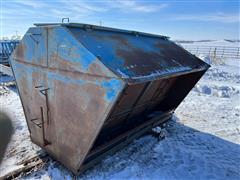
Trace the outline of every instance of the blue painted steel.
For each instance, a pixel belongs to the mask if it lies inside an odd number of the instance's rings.
[[[170,41],[165,37],[108,28],[91,28],[74,24],[62,24],[58,25],[46,25],[34,27],[29,29],[15,50],[10,59],[29,129],[32,141],[43,148],[75,173],[78,173],[89,157],[99,156],[99,152],[104,153],[108,148],[108,143],[112,144],[123,142],[129,138],[127,132],[136,128],[144,129],[149,126],[147,116],[155,111],[166,113],[167,117],[171,117],[169,113],[173,111],[186,95],[201,76],[207,69],[208,65]],[[32,123],[34,119],[43,124],[41,128]],[[174,77],[187,72],[189,76]],[[163,79],[155,80],[166,75],[169,80]],[[155,124],[156,119],[150,123]],[[197,74],[192,73],[193,69]]]
[[[116,101],[125,86],[125,82],[108,69],[101,61],[78,41],[67,28],[60,26],[54,27],[40,27],[30,28],[24,36],[21,42],[14,52],[11,57],[11,66],[13,70],[17,84],[31,136],[32,141],[41,146],[56,157],[68,167],[76,172],[92,145],[106,118]],[[46,138],[43,134],[42,130],[34,125],[31,120],[37,118],[39,122],[41,116],[44,120],[43,121],[51,123],[46,124]],[[47,100],[40,90],[47,89],[48,96]],[[52,143],[51,146],[45,146],[44,139]],[[40,114],[40,107],[43,111],[43,115]],[[64,156],[67,152],[68,157]]]
[[[30,28],[24,36],[23,39],[25,40],[21,41],[21,45],[20,48],[18,48],[16,53],[18,54],[18,60],[23,60],[28,63],[34,64],[36,65],[47,66],[47,33],[45,28],[40,27],[38,28]],[[19,55],[18,52],[21,52]]]
[[[196,68],[206,68],[206,64],[171,41],[165,38],[136,34],[129,32],[110,31],[94,29],[87,29],[76,27],[68,27],[69,29],[79,41],[83,45],[96,56],[112,71],[120,77],[137,81],[152,80],[165,75],[169,75],[180,72],[190,71]]]
[[[71,67],[68,68],[71,68],[75,70],[80,70],[80,68],[82,72],[86,72],[88,69],[89,65],[91,65],[96,59],[97,58],[90,53],[83,47],[81,45],[75,38],[70,35],[68,31],[65,29],[61,27],[57,27],[55,28],[50,30],[49,33],[49,53],[48,57],[49,59],[54,58],[52,59],[59,57],[63,60],[66,59],[67,61],[67,65]],[[55,65],[59,65],[59,62],[54,61],[50,61],[50,66],[55,67],[57,66]],[[68,67],[64,65],[64,66],[60,68],[66,68]]]
[[[105,89],[106,93],[105,98],[108,102],[110,102],[114,100],[118,94],[119,89],[123,89],[122,88],[124,85],[125,84],[121,81],[117,79],[111,78],[113,79],[107,80],[101,83],[101,86]]]

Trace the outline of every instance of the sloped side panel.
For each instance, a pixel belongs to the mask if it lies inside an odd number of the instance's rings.
[[[40,122],[40,107],[45,107],[45,99],[34,87],[46,81],[46,74],[38,67],[47,68],[47,32],[46,28],[40,27],[42,28],[30,28],[24,36],[22,40],[15,50],[10,58],[11,67],[12,67],[15,78],[23,107],[29,130],[30,130],[32,140],[39,144],[43,144],[42,132],[39,127],[30,122],[34,119],[38,122]],[[42,115],[45,116],[45,114]]]
[[[124,82],[119,79],[100,62],[99,62],[97,58],[90,53],[77,41],[74,38],[64,27],[57,27],[55,28],[49,29],[48,35],[49,35],[48,43],[49,49],[48,53],[49,65],[49,69],[56,69],[56,71],[49,71],[48,75],[49,99],[51,115],[51,123],[48,131],[51,137],[52,145],[46,147],[54,156],[69,168],[76,172],[90,149],[113,105],[117,99],[124,86]]]
[[[113,73],[100,61],[99,62],[98,56],[95,55],[83,46],[72,34],[66,27],[58,26],[54,27],[49,27],[48,30],[48,56],[49,62],[48,67],[56,69],[66,71],[76,72],[89,75],[108,77],[112,77],[117,78],[117,76]]]
[[[25,36],[15,52],[11,62],[17,83],[29,128],[32,141],[43,148],[50,154],[74,172],[76,173],[100,130],[103,123],[112,107],[125,85],[123,81],[119,79],[94,56],[83,47],[79,42],[75,40],[68,31],[61,27],[54,27],[50,28],[44,27],[31,28]],[[44,128],[42,125],[38,126],[35,124],[40,124],[44,121]]]
[[[111,79],[98,77],[85,77],[78,74],[72,74],[64,72],[59,73],[53,72],[48,73],[49,102],[51,117],[47,132],[49,136],[48,140],[53,144],[49,146],[44,147],[66,166],[70,169],[76,172],[81,163],[99,132],[108,114],[116,100],[124,85],[120,80],[112,78]]]
[[[109,31],[97,29],[88,29],[73,27],[68,27],[69,29],[82,44],[91,52],[97,56],[99,56],[101,61],[115,73],[122,78],[126,79],[131,82],[139,82],[147,80],[152,80],[162,76],[165,76],[182,72],[186,72],[195,69],[203,69],[208,67],[205,63],[182,48],[167,39],[133,33],[124,33],[117,31]]]

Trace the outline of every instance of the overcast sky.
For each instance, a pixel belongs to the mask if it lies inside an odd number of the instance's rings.
[[[193,1],[189,0],[179,1],[149,1],[125,0],[100,1],[94,0],[90,1],[70,0],[69,1],[63,0],[1,0],[1,31],[0,35],[12,37],[18,30],[18,34],[23,35],[31,25],[32,27],[34,23],[49,22],[61,22],[62,17],[69,17],[71,22],[87,23],[100,25],[100,20],[104,26],[114,27],[153,33],[169,36],[173,39],[197,40],[204,39],[239,39],[239,25],[240,21],[239,14],[239,0],[227,0],[223,1],[217,0],[209,0]]]

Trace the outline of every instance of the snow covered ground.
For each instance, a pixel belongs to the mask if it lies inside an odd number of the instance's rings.
[[[224,65],[213,65],[185,99],[176,111],[175,115],[171,121],[165,124],[164,130],[167,136],[159,142],[156,138],[150,135],[145,136],[138,139],[120,151],[111,156],[104,158],[101,163],[95,166],[79,176],[78,179],[225,179],[240,179],[240,71],[240,65],[239,61],[231,60],[227,60]],[[15,86],[0,86],[0,101],[3,109],[8,112],[14,121],[15,131],[11,142],[9,146],[3,163],[0,167],[0,176],[16,168],[25,158],[29,158],[42,153],[41,149],[31,143],[20,100],[17,92]],[[72,174],[54,160],[50,160],[43,168],[38,169],[26,176],[21,179],[72,179]],[[1,76],[1,82],[5,82],[9,81],[9,77],[5,76]]]
[[[178,44],[187,45],[202,46],[220,46],[235,47],[240,47],[240,43],[238,41],[232,42],[231,42],[227,40],[213,40],[211,41],[201,41],[185,42],[181,42]]]

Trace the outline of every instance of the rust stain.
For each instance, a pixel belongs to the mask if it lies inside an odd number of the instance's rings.
[[[26,119],[29,120],[30,120],[31,115],[31,111],[32,112],[30,107],[31,101],[30,97],[31,98],[30,94],[32,94],[32,90],[28,88],[28,84],[26,80],[27,79],[23,77],[25,76],[21,76],[24,78],[20,78],[18,77],[16,78],[18,85],[20,96],[21,94],[22,102],[23,103],[26,113]]]
[[[163,56],[167,59],[172,60],[172,59],[176,60],[179,65],[180,65],[186,66],[186,64],[192,66],[196,65],[197,61],[192,57],[191,56],[188,52],[174,43],[170,42],[166,43],[165,41],[158,41],[155,45],[159,50]],[[176,65],[175,63],[174,65]]]
[[[113,36],[107,36],[107,38],[112,39],[118,42],[119,43],[119,47],[125,46],[125,47],[129,48],[133,48],[133,46],[129,43],[128,39],[121,36],[115,35],[111,35]]]
[[[33,87],[37,81],[43,82],[46,81],[46,77],[44,80],[42,77],[42,72],[41,74],[38,72],[34,72],[30,75],[28,71],[23,71],[25,72],[22,72],[21,76],[17,76],[16,79],[24,109],[26,117],[28,127],[30,131],[31,137],[35,139],[33,140],[36,142],[41,146],[43,142],[42,141],[42,133],[41,129],[32,123],[31,120],[32,119],[38,118],[40,122],[40,106],[45,107],[45,102],[43,98],[40,94],[40,92]],[[32,87],[27,77],[31,76],[32,78]]]
[[[122,57],[120,58],[124,59],[124,66],[127,67],[125,66],[137,65],[137,68],[134,68],[130,70],[136,74],[136,75],[147,74],[143,72],[152,72],[153,70],[160,69],[164,68],[159,65],[157,60],[161,59],[161,55],[159,53],[153,52],[146,52],[140,49],[136,48],[133,48],[129,50],[119,49],[117,49],[116,54],[117,52],[117,56]]]
[[[69,54],[70,58],[79,59],[81,58],[81,53],[80,55],[77,51],[77,48],[75,47],[71,47],[70,49],[69,47],[68,56]]]
[[[72,71],[76,70],[78,68],[75,66],[79,66],[81,64],[79,63],[74,63],[65,59],[61,58],[57,53],[53,53],[51,56],[49,63],[50,63],[50,66],[55,67],[59,69],[64,69]]]
[[[14,52],[13,56],[15,60],[15,58],[21,59],[24,59],[25,55],[24,53],[26,48],[24,44],[23,43],[19,43],[19,44]]]
[[[92,74],[95,74],[104,76],[106,74],[99,64],[97,62],[97,58],[95,62],[94,60],[94,63],[91,64],[88,69],[88,72]]]
[[[51,56],[50,62],[50,66],[49,69],[55,69],[55,68],[61,71],[75,72],[83,73],[83,76],[87,77],[88,76],[94,76],[107,78],[106,76],[106,72],[102,69],[100,64],[97,63],[98,59],[96,59],[93,63],[89,65],[87,72],[80,72],[79,69],[79,65],[81,68],[81,64],[79,62],[75,63],[71,62],[68,60],[62,58],[55,53]],[[52,64],[51,62],[52,60]],[[109,78],[111,78],[110,76]]]
[[[111,35],[105,36],[97,34],[92,34],[94,37],[100,40],[112,40],[116,42],[117,42],[119,47],[124,47],[124,46],[128,48],[133,48],[133,46],[129,43],[128,39],[123,37],[124,36],[115,35]]]
[[[47,67],[42,65],[36,64],[29,62],[24,61],[17,59],[13,59],[16,61],[20,63],[34,67],[37,67],[42,69],[43,70],[47,70],[51,72],[58,72],[62,74],[67,73],[68,73],[69,76],[74,77],[77,75],[81,75],[81,78],[85,79],[89,79],[93,80],[97,78],[109,79],[114,78],[116,77],[111,77],[104,75],[93,74],[88,72],[84,72],[77,70],[71,70],[65,69],[54,67]]]
[[[79,162],[83,160],[84,156],[82,155],[86,154],[89,149],[90,143],[93,139],[93,134],[98,130],[101,117],[106,110],[107,104],[104,99],[105,93],[104,89],[97,85],[93,83],[88,83],[81,85],[75,84],[71,84],[67,85],[63,82],[55,80],[54,85],[56,91],[55,96],[55,104],[53,105],[54,109],[52,113],[52,117],[54,126],[53,131],[55,131],[56,136],[54,141],[56,145],[53,152],[57,152],[58,157],[65,165],[73,167],[76,169]]]

